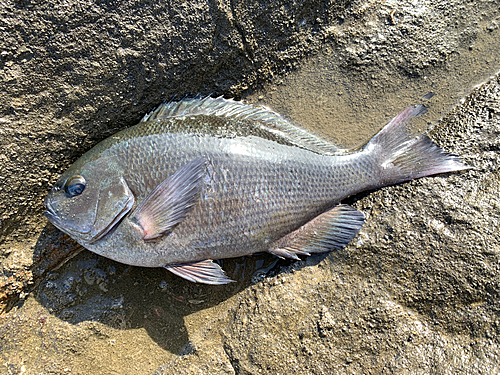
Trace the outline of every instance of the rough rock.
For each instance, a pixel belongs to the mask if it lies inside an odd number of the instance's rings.
[[[261,89],[278,90],[282,77],[300,67],[305,58],[325,49],[339,62],[341,73],[384,95],[384,82],[395,82],[393,86],[444,68],[467,48],[475,52],[480,34],[498,35],[500,23],[497,2],[484,0],[472,2],[318,1],[99,2],[4,0],[0,11],[0,309],[11,310],[0,317],[0,352],[4,361],[0,373],[58,373],[93,374],[125,372],[169,374],[346,373],[498,373],[500,328],[498,299],[500,291],[498,221],[500,84],[498,76],[472,93],[434,129],[432,137],[446,149],[456,153],[476,169],[464,173],[423,179],[354,198],[349,201],[368,215],[367,223],[355,241],[343,251],[327,256],[312,257],[297,263],[277,261],[268,256],[224,261],[224,269],[239,282],[226,287],[198,286],[156,270],[128,267],[84,251],[48,224],[42,215],[44,196],[60,173],[98,141],[131,124],[166,99],[191,93],[244,97]]]
[[[5,259],[15,250],[20,261],[11,267],[8,260],[3,260],[0,276],[0,311],[7,307],[6,299],[19,295],[25,287],[34,283],[31,273],[33,251],[37,251],[36,240],[46,223],[42,215],[44,197],[61,172],[96,143],[123,128],[137,123],[143,115],[165,100],[191,93],[222,95],[238,97],[251,87],[256,88],[274,75],[290,69],[305,55],[318,50],[328,35],[327,29],[342,12],[346,4],[342,1],[280,1],[228,2],[222,1],[144,2],[132,0],[118,3],[69,1],[65,2],[5,1],[0,10],[0,166],[0,259]]]
[[[361,231],[356,243],[324,260],[311,258],[281,269],[276,276],[268,278],[238,294],[239,302],[228,315],[197,335],[186,347],[177,359],[158,369],[157,374],[196,373],[203,363],[208,374],[231,373],[219,368],[229,360],[236,374],[415,373],[474,373],[491,374],[500,371],[500,245],[497,235],[500,216],[498,212],[500,201],[498,196],[500,165],[499,146],[500,128],[500,75],[479,89],[435,128],[433,138],[449,150],[456,152],[475,169],[464,173],[433,177],[379,190],[355,201],[355,206],[368,213],[367,223]],[[221,359],[214,365],[208,365],[208,357]],[[218,327],[220,338],[214,339],[214,326]],[[223,349],[226,356],[212,357]]]

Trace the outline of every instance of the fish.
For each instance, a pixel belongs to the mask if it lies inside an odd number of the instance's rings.
[[[162,267],[183,278],[193,282],[217,285],[232,282],[216,261],[222,259],[267,252],[282,258],[298,259],[303,256],[340,250],[352,241],[366,221],[364,213],[342,202],[345,198],[364,192],[426,176],[469,169],[456,155],[444,151],[425,134],[413,138],[407,130],[407,120],[427,112],[424,105],[408,106],[362,146],[348,150],[339,148],[332,143],[303,129],[270,109],[220,97],[197,97],[164,103],[143,118],[137,125],[123,130],[99,143],[82,156],[62,174],[45,199],[45,215],[52,224],[92,252],[128,265],[147,267]]]

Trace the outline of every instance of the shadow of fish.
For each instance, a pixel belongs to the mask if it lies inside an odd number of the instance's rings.
[[[405,121],[426,112],[422,105],[406,108],[360,149],[350,151],[337,149],[334,145],[295,126],[270,110],[220,98],[206,97],[167,103],[145,116],[140,123],[105,140],[82,156],[60,178],[45,199],[46,217],[57,227],[90,251],[126,264],[149,267],[162,267],[190,281],[211,284],[224,284],[231,281],[213,260],[246,255],[266,251],[281,257],[298,259],[298,255],[327,252],[342,248],[355,237],[366,219],[363,213],[347,205],[338,204],[342,199],[360,192],[434,174],[469,169],[455,156],[444,152],[426,136],[411,138],[406,131]]]

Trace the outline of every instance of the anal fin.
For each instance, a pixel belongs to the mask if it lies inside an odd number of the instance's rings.
[[[338,205],[332,209],[318,216],[295,231],[278,240],[268,251],[277,256],[285,258],[298,259],[298,255],[309,255],[313,253],[323,253],[341,249],[345,246],[354,238],[361,228],[364,223],[365,215],[361,212],[348,205]]]
[[[210,260],[205,260],[197,262],[184,264],[167,265],[163,267],[176,275],[192,282],[215,285],[227,284],[235,281],[229,279],[219,265]]]

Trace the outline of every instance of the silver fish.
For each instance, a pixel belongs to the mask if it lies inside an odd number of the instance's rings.
[[[405,121],[426,112],[422,105],[407,107],[367,143],[356,150],[339,150],[332,144],[293,125],[271,110],[224,99],[206,97],[166,103],[144,117],[140,123],[105,140],[82,156],[60,178],[45,199],[46,217],[57,227],[90,251],[125,264],[148,267],[162,267],[190,281],[211,284],[224,284],[231,281],[213,260],[241,256],[266,251],[281,257],[298,259],[298,255],[327,252],[342,248],[356,236],[365,220],[363,213],[347,205],[339,204],[342,199],[361,192],[429,175],[468,169],[456,156],[444,152],[426,136],[411,138],[406,131]]]

